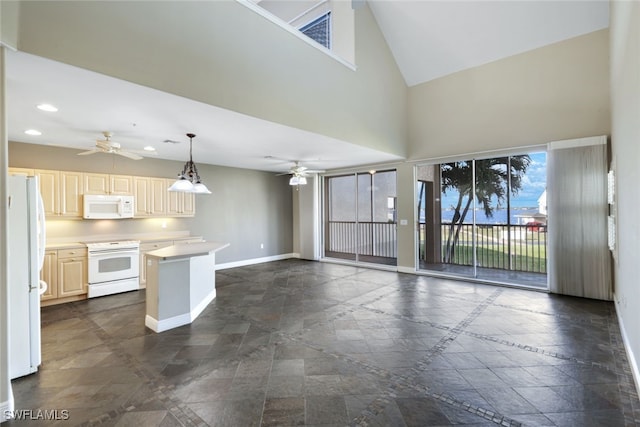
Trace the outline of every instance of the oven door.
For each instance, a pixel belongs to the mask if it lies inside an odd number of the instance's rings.
[[[135,249],[124,249],[122,250],[89,251],[89,255],[88,280],[89,284],[93,284],[125,279],[139,277],[139,250]]]

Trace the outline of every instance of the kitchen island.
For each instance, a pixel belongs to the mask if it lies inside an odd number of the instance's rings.
[[[229,243],[209,242],[200,242],[187,244],[178,244],[147,252],[147,262],[145,266],[147,275],[145,325],[156,332],[161,332],[193,322],[198,316],[216,296],[215,283],[215,253],[229,246]]]

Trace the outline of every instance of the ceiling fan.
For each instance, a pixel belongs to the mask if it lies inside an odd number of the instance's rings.
[[[137,154],[138,152],[148,154],[158,154],[154,151],[126,150],[122,148],[120,143],[111,140],[113,133],[106,131],[103,134],[105,139],[100,139],[96,140],[96,148],[86,151],[78,153],[78,155],[89,155],[97,153],[107,153],[120,155],[135,160],[139,160],[144,158],[141,155]]]
[[[304,166],[300,165],[300,161],[293,161],[294,164],[288,172],[277,174],[280,175],[292,175],[289,184],[292,185],[305,185],[307,182],[306,177],[307,179],[308,174],[313,174],[326,172],[323,170],[311,170]]]

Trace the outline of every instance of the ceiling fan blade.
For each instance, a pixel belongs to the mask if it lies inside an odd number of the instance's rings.
[[[143,159],[143,157],[134,153],[133,153],[126,151],[120,150],[118,151],[114,151],[114,153],[128,158],[134,160],[139,160]]]
[[[92,150],[81,152],[76,154],[81,155],[89,155],[94,154],[100,152],[102,152],[102,150],[98,149],[92,149]]]

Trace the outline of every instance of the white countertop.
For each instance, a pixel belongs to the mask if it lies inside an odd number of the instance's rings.
[[[155,257],[164,260],[193,257],[198,256],[207,255],[213,252],[216,252],[229,246],[229,243],[213,242],[199,242],[195,243],[174,245],[159,249],[147,252],[147,256]]]

